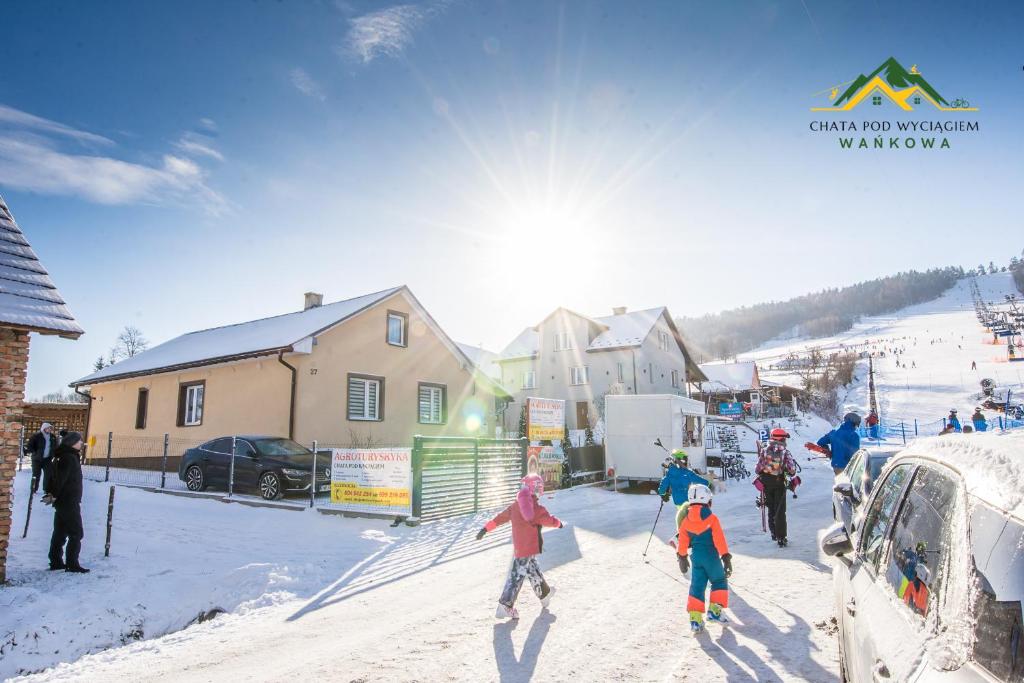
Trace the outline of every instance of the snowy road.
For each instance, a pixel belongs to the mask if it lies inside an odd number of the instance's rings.
[[[818,531],[831,522],[830,494],[831,472],[823,463],[809,463],[801,456],[805,483],[797,500],[790,499],[790,548],[778,549],[763,532],[749,481],[736,484],[715,499],[735,560],[731,610],[735,626],[694,639],[688,632],[684,605],[688,580],[678,573],[672,549],[663,542],[674,533],[667,507],[646,565],[640,557],[660,501],[656,496],[580,488],[544,498],[550,510],[567,522],[564,529],[546,532],[542,568],[557,590],[549,611],[543,611],[527,588],[521,595],[519,622],[496,622],[492,613],[511,554],[507,528],[477,543],[473,535],[485,519],[483,515],[399,530],[331,576],[307,596],[216,619],[169,635],[100,652],[37,674],[28,680],[267,680],[305,679],[359,681],[513,681],[610,680],[649,681],[836,680],[836,639],[826,631],[833,610],[829,569],[817,550]],[[259,510],[262,519],[303,520],[307,514]],[[316,533],[329,534],[331,523],[349,524],[356,520],[316,519]],[[187,564],[188,542],[179,537],[170,552]],[[321,535],[323,544],[345,543],[351,534]],[[195,505],[197,501],[172,498],[171,505]],[[113,566],[106,581],[118,581]],[[287,537],[275,537],[273,543],[287,543]]]

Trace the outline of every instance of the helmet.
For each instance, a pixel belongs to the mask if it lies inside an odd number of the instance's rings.
[[[676,449],[671,454],[673,458],[677,460],[681,460],[684,462],[688,462],[688,454],[684,450],[680,449]]]
[[[770,440],[782,440],[790,438],[790,434],[785,430],[781,428],[776,428],[770,431]]]
[[[844,421],[851,423],[854,427],[858,426],[861,422],[861,417],[857,413],[853,412],[848,412],[844,417]]]
[[[712,497],[712,493],[708,486],[696,483],[690,485],[688,492],[688,501],[695,504],[710,504]]]

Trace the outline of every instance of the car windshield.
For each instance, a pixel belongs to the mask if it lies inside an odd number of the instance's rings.
[[[1022,635],[1022,601],[1024,597],[1024,524],[980,503],[972,512],[970,521],[972,551],[977,581],[971,605],[975,624],[973,654],[974,660],[1001,680],[1017,682],[1024,681],[1024,639]]]
[[[257,447],[261,454],[268,456],[274,456],[293,455],[308,454],[310,451],[297,443],[289,439],[279,438],[261,440],[256,442]]]

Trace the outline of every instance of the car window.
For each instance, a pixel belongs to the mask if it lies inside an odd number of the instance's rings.
[[[913,464],[900,464],[890,471],[881,485],[881,489],[877,492],[865,517],[860,545],[861,551],[867,563],[877,570],[892,519],[904,485],[908,476],[913,468]]]
[[[846,469],[846,473],[852,485],[858,496],[862,498],[863,494],[862,488],[866,457],[863,451],[858,451]]]
[[[282,438],[276,439],[264,439],[257,442],[259,451],[263,454],[270,456],[293,455],[308,454],[310,451],[294,441]]]
[[[974,626],[973,659],[1000,680],[1018,682],[1024,681],[1024,638],[1022,634],[1022,601],[1024,597],[1024,525],[984,505],[976,505],[971,514],[970,525],[975,577],[975,594],[971,602]]]
[[[874,482],[876,481],[882,469],[890,456],[886,455],[887,456],[876,456],[869,459],[869,477],[866,478],[864,487],[865,495],[869,495],[873,487]]]
[[[225,437],[213,440],[202,445],[201,448],[205,450],[226,455],[231,453],[231,437]]]
[[[938,594],[950,556],[952,539],[949,528],[956,522],[957,481],[931,466],[922,466],[916,471],[894,524],[893,538],[886,563],[886,580],[899,601],[912,613],[920,616],[922,625]]]
[[[255,455],[255,450],[249,442],[243,439],[236,439],[234,452],[235,456],[247,457],[251,457]]]

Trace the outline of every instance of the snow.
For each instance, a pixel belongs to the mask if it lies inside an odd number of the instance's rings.
[[[701,364],[700,368],[710,381],[701,384],[701,392],[713,392],[730,391],[739,392],[752,390],[753,386],[756,366],[753,361],[735,363],[715,363]]]
[[[829,566],[818,550],[818,530],[830,523],[831,471],[824,462],[800,459],[805,483],[790,503],[790,548],[779,549],[763,532],[751,482],[733,482],[714,501],[735,559],[730,628],[690,638],[685,609],[688,578],[680,575],[668,540],[673,534],[671,509],[662,512],[646,564],[641,556],[661,501],[657,496],[584,487],[545,495],[544,502],[567,526],[546,532],[541,566],[556,592],[549,610],[542,610],[527,586],[519,598],[519,622],[496,621],[492,614],[512,554],[507,526],[476,542],[474,535],[489,515],[478,514],[411,527],[390,528],[384,522],[252,507],[118,488],[111,558],[101,557],[107,486],[86,481],[84,562],[94,570],[84,577],[44,571],[49,521],[38,505],[28,539],[13,538],[9,574],[14,584],[0,592],[5,649],[0,657],[0,677],[39,670],[24,680],[138,680],[140,676],[178,680],[283,680],[287,679],[524,681],[529,680],[836,680],[837,650],[829,621],[833,612]],[[813,418],[802,424],[785,423],[797,443],[819,436],[828,426]],[[15,527],[24,524],[25,471],[17,479]],[[185,628],[200,612],[216,606],[230,613]],[[744,449],[755,435],[744,433]],[[144,640],[131,640],[137,628]]]
[[[654,326],[660,318],[667,315],[665,307],[659,307],[650,309],[625,313],[618,315],[594,318],[597,322],[606,328],[603,332],[593,339],[587,350],[601,350],[640,346],[650,333]]]

